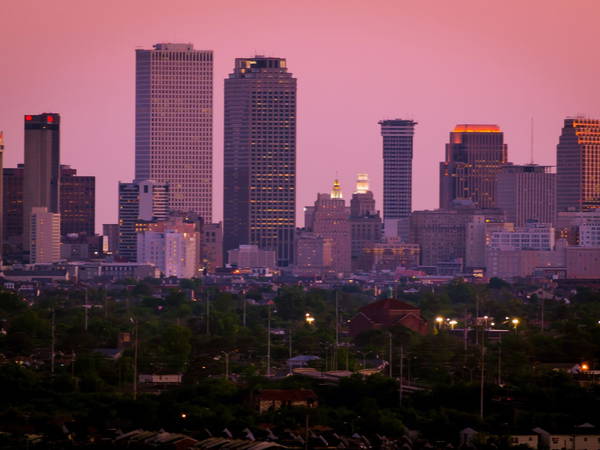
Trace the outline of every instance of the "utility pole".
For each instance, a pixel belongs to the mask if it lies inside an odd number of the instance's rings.
[[[340,291],[336,290],[335,295],[335,322],[336,320],[335,327],[335,347],[334,370],[338,370],[338,360],[339,338],[339,292]]]
[[[210,299],[208,291],[207,290],[205,295],[206,305],[206,334],[210,336]]]
[[[268,310],[268,326],[267,347],[267,377],[271,377],[271,306],[269,303]]]
[[[403,400],[403,372],[404,366],[403,368],[404,353],[403,344],[401,344],[400,347],[400,375],[399,396],[399,405],[402,406]]]
[[[53,376],[55,372],[55,309],[53,305],[52,309],[51,322],[51,375]]]
[[[481,351],[481,367],[480,390],[480,418],[483,419],[484,415],[484,393],[485,371],[485,327],[482,332]]]
[[[84,314],[84,331],[87,332],[88,330],[88,289],[86,286],[85,295]]]
[[[498,385],[502,387],[502,372],[501,374],[502,366],[502,343],[501,336],[499,341],[498,348]]]
[[[139,332],[138,328],[138,324],[136,320],[132,319],[134,323],[134,335],[135,337],[134,344],[133,379],[133,399],[136,400],[137,398],[137,381],[138,375],[137,377],[138,361],[138,336]]]
[[[544,332],[544,311],[545,301],[543,297],[541,297],[541,316],[540,331],[542,335]]]
[[[390,331],[389,336],[389,376],[391,379],[392,375],[392,334]]]
[[[243,317],[243,326],[246,327],[246,313],[247,303],[246,298],[244,292],[242,295],[242,299],[243,305],[242,303]]]
[[[292,330],[291,326],[290,326],[288,334],[289,353],[289,357],[291,360],[292,356]]]

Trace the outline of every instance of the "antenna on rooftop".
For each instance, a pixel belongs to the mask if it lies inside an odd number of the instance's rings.
[[[534,165],[534,119],[532,115],[530,118],[530,164]]]

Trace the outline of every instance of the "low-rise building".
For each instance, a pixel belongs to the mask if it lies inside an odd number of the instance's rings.
[[[390,298],[380,300],[376,301],[360,308],[358,312],[350,321],[350,332],[352,336],[356,336],[366,331],[385,329],[399,325],[403,326],[420,334],[426,334],[428,329],[427,321],[421,315],[420,309],[405,302]]]

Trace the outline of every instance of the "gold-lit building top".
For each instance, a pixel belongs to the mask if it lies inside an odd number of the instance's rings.
[[[338,179],[334,179],[334,183],[332,188],[330,197],[333,199],[342,199],[343,197],[340,183]]]
[[[498,125],[490,124],[457,124],[452,132],[459,133],[499,133],[502,131]]]

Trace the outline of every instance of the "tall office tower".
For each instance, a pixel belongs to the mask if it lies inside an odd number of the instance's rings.
[[[557,211],[587,211],[600,209],[600,120],[576,117],[564,119],[564,124],[557,148]]]
[[[60,245],[60,214],[49,212],[47,207],[32,207],[30,215],[30,234],[29,238],[30,246],[30,262],[33,264],[58,262],[61,258]]]
[[[405,241],[408,237],[408,218],[412,210],[412,169],[414,128],[417,123],[411,120],[393,119],[395,120],[383,120],[379,122],[383,139],[383,162],[384,166],[383,189],[383,215],[385,231],[385,235],[389,237],[399,237]]]
[[[136,225],[139,221],[167,220],[169,212],[169,186],[163,183],[159,183],[152,180],[147,180],[139,181],[135,180],[130,183],[119,183],[119,236],[118,251],[119,257],[129,261],[135,262],[137,257],[137,248]]]
[[[503,133],[497,125],[485,125],[463,124],[456,126],[450,134],[450,141],[446,146],[446,160],[440,163],[440,209],[449,209],[453,207],[454,200],[471,200],[476,207],[484,209],[496,207],[495,193],[496,177],[500,170],[507,162],[507,147],[503,140]]]
[[[61,230],[61,237],[71,233],[84,234],[88,236],[93,236],[95,231],[95,176],[83,176],[77,175],[77,170],[65,165],[61,165],[60,198]]]
[[[551,172],[551,167],[531,164],[529,165],[508,165],[502,168],[497,176],[496,195],[496,206],[504,211],[507,222],[513,223],[519,227],[525,226],[527,222],[536,221],[541,223],[552,224],[556,219],[556,175]]]
[[[221,223],[205,223],[202,225],[201,240],[200,267],[204,271],[214,273],[217,268],[223,267],[223,232]]]
[[[23,202],[23,244],[25,252],[29,250],[30,237],[29,226],[31,222],[31,208],[36,207],[46,207],[49,213],[59,213],[60,203],[59,199],[60,171],[60,115],[53,113],[46,113],[38,115],[25,115],[25,139]]]
[[[212,221],[212,158],[213,86],[213,52],[208,50],[194,50],[192,44],[158,43],[153,50],[136,50],[136,155],[135,178],[139,180],[147,179],[170,184],[170,205],[173,210],[197,213],[208,223]]]
[[[257,56],[253,58],[239,58],[235,60],[234,70],[225,81],[224,160],[224,252],[244,244],[258,245],[261,249],[277,251],[277,265],[286,266],[292,263],[295,223],[296,178],[296,80],[287,69],[285,59]]]
[[[16,168],[3,168],[3,206],[2,208],[3,216],[2,220],[3,226],[2,234],[3,238],[3,249],[2,253],[5,260],[10,263],[17,262],[22,257],[23,247],[23,183],[24,169],[22,163]]]
[[[381,240],[383,236],[383,230],[382,221],[378,211],[375,208],[375,200],[373,194],[369,189],[368,174],[358,174],[356,186],[356,190],[353,194],[350,203],[350,216],[352,248],[351,252],[353,269],[361,269],[368,270],[371,266],[369,268],[361,267],[360,263],[363,249]]]
[[[342,197],[337,179],[330,194],[319,194],[311,210],[311,214],[307,215],[308,220],[305,224],[306,231],[312,231],[318,236],[331,239],[332,243],[331,253],[332,253],[331,269],[337,273],[347,273],[351,271],[351,226],[349,218],[349,212]]]

